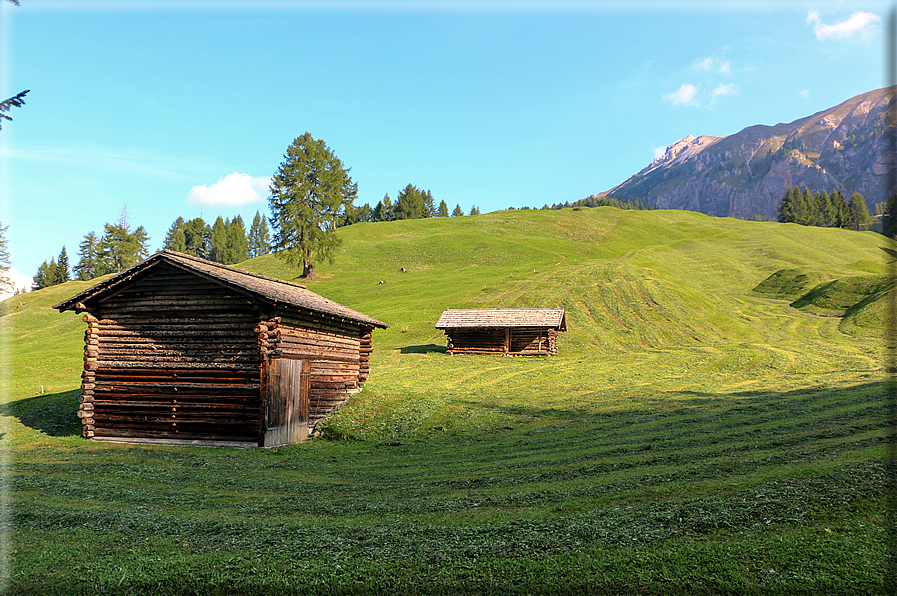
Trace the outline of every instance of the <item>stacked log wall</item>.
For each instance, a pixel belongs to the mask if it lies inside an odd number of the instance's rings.
[[[309,425],[313,426],[327,414],[344,403],[363,386],[369,375],[369,357],[371,350],[371,330],[336,320],[327,320],[311,315],[283,314],[280,326],[279,348],[284,358],[308,359],[311,364],[311,374],[309,408]]]
[[[447,353],[452,354],[470,353],[475,354],[547,355],[557,355],[557,330],[541,328],[493,328],[489,329],[465,328],[451,328],[444,330],[449,339]]]
[[[85,436],[257,442],[259,438],[261,348],[256,329],[259,319],[249,298],[192,274],[172,268],[165,269],[101,303],[88,320],[82,412]],[[86,404],[90,404],[92,416],[84,416]]]

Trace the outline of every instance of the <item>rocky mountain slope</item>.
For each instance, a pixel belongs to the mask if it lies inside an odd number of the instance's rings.
[[[886,200],[888,189],[885,175],[894,168],[894,159],[888,157],[886,130],[896,130],[888,115],[889,104],[894,102],[895,88],[886,88],[858,95],[834,107],[786,124],[752,126],[727,137],[688,136],[667,148],[665,154],[612,190],[592,196],[608,196],[622,200],[638,198],[660,208],[686,209],[716,216],[750,217],[759,214],[775,220],[780,201],[787,188],[797,186],[826,191],[842,190],[848,198],[854,191],[863,194],[871,211],[876,203]]]

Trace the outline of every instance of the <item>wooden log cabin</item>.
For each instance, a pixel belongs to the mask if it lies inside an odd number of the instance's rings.
[[[84,437],[100,440],[272,447],[302,441],[317,422],[360,390],[369,376],[372,331],[389,325],[308,291],[304,286],[262,276],[176,252],[163,251],[53,307],[60,311],[83,312],[86,324],[80,412]]]
[[[436,329],[442,329],[448,337],[448,354],[464,353],[518,355],[557,355],[557,337],[559,331],[566,331],[565,309],[544,309],[526,308],[522,309],[448,309],[444,311],[436,325]]]

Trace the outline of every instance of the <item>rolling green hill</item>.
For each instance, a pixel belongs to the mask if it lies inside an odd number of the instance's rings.
[[[2,306],[4,371],[1,445],[11,462],[9,480],[12,541],[9,593],[193,593],[521,592],[742,593],[747,591],[876,592],[884,588],[886,415],[881,339],[889,283],[880,234],[714,218],[692,212],[599,209],[501,212],[471,217],[359,224],[339,230],[344,243],[333,265],[321,264],[309,289],[392,325],[375,333],[371,377],[364,391],[324,422],[323,435],[305,444],[270,451],[101,444],[81,440],[76,415],[84,324],[71,313],[59,314],[48,307],[90,285],[72,282],[8,300]],[[445,336],[433,327],[444,307],[565,307],[568,324],[555,359],[445,355]],[[297,273],[271,255],[241,264],[247,269],[287,280]]]

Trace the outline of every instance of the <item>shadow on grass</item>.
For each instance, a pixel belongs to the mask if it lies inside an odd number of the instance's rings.
[[[0,406],[0,415],[16,417],[24,425],[53,437],[72,436],[81,435],[81,423],[76,414],[79,407],[79,401],[80,389],[70,391],[41,395],[30,398],[26,398]]]
[[[400,354],[440,353],[446,353],[447,349],[446,346],[442,346],[434,344],[425,344],[427,345],[408,346],[400,348]]]

